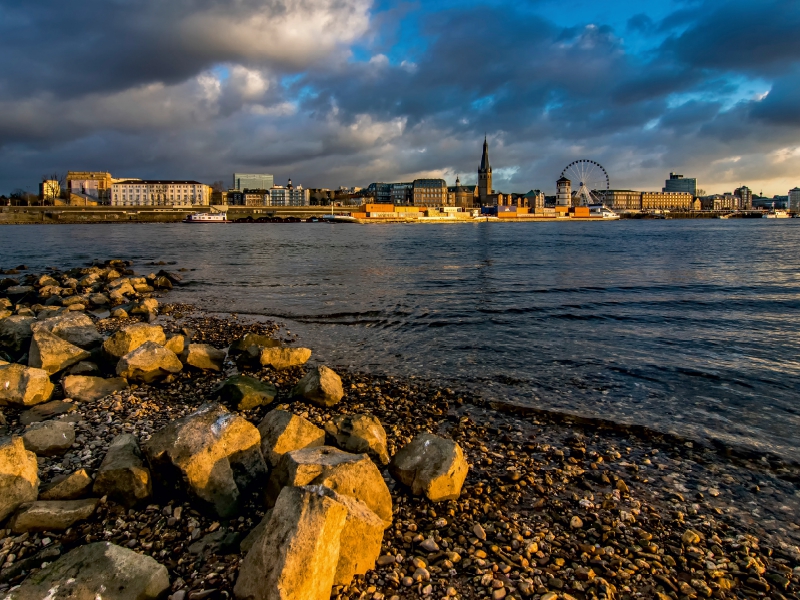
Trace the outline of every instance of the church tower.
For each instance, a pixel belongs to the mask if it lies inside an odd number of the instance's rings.
[[[486,137],[485,138],[483,146],[483,151],[480,168],[478,172],[478,181],[479,201],[481,206],[486,206],[488,203],[488,197],[493,193],[492,184],[492,170],[490,164],[488,152],[488,145]]]

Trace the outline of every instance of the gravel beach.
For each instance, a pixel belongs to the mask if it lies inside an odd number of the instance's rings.
[[[425,431],[456,441],[470,467],[458,499],[435,502],[413,494],[378,463],[392,500],[393,522],[385,531],[376,567],[345,586],[333,586],[330,597],[379,600],[405,598],[579,599],[674,598],[800,598],[800,468],[771,457],[700,444],[651,431],[514,406],[464,390],[441,388],[423,378],[378,377],[329,365],[341,378],[344,397],[331,407],[296,399],[291,391],[315,362],[282,369],[234,362],[228,354],[220,371],[189,367],[152,383],[140,382],[92,401],[65,398],[61,379],[47,405],[52,412],[35,419],[72,423],[76,435],[65,454],[37,457],[40,493],[59,477],[82,470],[94,480],[112,442],[121,434],[131,434],[144,446],[158,431],[219,397],[222,382],[243,373],[275,386],[278,395],[269,403],[247,410],[228,409],[256,426],[274,408],[291,412],[322,428],[340,414],[376,416],[384,430],[390,458]],[[63,530],[12,532],[9,521],[0,524],[0,597],[13,598],[15,587],[72,549],[94,542],[109,542],[153,558],[168,570],[171,600],[230,598],[246,553],[240,545],[267,513],[262,489],[252,489],[243,497],[236,515],[225,518],[208,512],[186,495],[156,493],[144,502],[126,506],[103,496],[90,516]],[[278,324],[205,314],[200,307],[159,303],[155,310],[111,317],[112,306],[84,307],[104,337],[142,320],[161,326],[166,334],[224,350],[248,333],[269,336],[287,347],[299,344],[314,349],[314,340],[297,340]],[[31,407],[6,406],[2,411],[6,435],[23,436],[31,429]],[[141,306],[160,293],[169,302],[167,284],[127,295]],[[23,299],[7,309],[21,315],[42,310]]]

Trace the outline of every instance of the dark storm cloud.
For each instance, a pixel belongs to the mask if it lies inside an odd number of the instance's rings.
[[[667,39],[663,45],[664,55],[671,55],[679,62],[697,68],[755,73],[762,76],[766,73],[780,72],[788,66],[800,62],[800,37],[796,33],[800,28],[800,4],[795,0],[740,0],[732,2],[708,2],[696,10],[693,21],[686,30]]]
[[[549,188],[564,165],[577,157],[596,158],[613,170],[620,185],[659,188],[664,172],[687,165],[705,177],[726,177],[733,163],[746,172],[787,173],[796,159],[770,163],[770,156],[790,146],[800,128],[796,107],[800,101],[800,3],[793,0],[681,2],[671,14],[657,21],[643,12],[620,20],[619,32],[606,23],[579,21],[565,28],[520,3],[434,8],[405,4],[375,14],[369,0],[109,0],[0,2],[0,186],[25,172],[27,177],[56,169],[110,169],[126,176],[181,176],[213,181],[238,168],[267,169],[309,185],[365,184],[372,180],[406,179],[425,173],[472,179],[484,132],[489,133],[499,189]],[[743,95],[741,83],[756,79],[768,96]]]

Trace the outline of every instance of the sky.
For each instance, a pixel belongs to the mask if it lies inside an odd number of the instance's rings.
[[[484,136],[488,137],[495,189],[506,193],[542,189],[551,194],[564,167],[578,159],[594,160],[606,168],[611,189],[659,190],[671,171],[697,178],[706,193],[724,193],[742,185],[771,196],[800,185],[800,3],[796,0],[483,0],[168,0],[0,0],[0,194],[19,188],[35,191],[43,176],[73,170],[109,171],[115,177],[185,179],[232,184],[232,172],[272,173],[279,185],[290,179],[307,187],[363,186],[430,176],[475,183]]]

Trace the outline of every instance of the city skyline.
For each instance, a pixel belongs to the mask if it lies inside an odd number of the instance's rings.
[[[368,0],[322,1],[311,6],[298,1],[141,3],[136,7],[91,1],[68,7],[50,1],[3,8],[0,33],[0,192],[31,188],[47,173],[72,169],[110,171],[125,176],[229,181],[231,172],[270,172],[280,181],[291,177],[312,188],[436,177],[476,184],[475,157],[485,132],[491,144],[494,188],[508,193],[536,188],[552,191],[562,167],[580,157],[599,161],[608,169],[613,189],[659,190],[668,172],[685,173],[711,194],[746,186],[765,195],[784,195],[800,183],[800,119],[795,107],[800,101],[800,44],[796,36],[800,7],[785,0],[758,3],[715,0],[681,1],[655,0],[643,11],[627,2],[609,2],[598,8],[586,0],[541,1],[522,7],[503,0],[484,2],[420,2],[410,5]],[[76,43],[75,31],[93,31]]]

